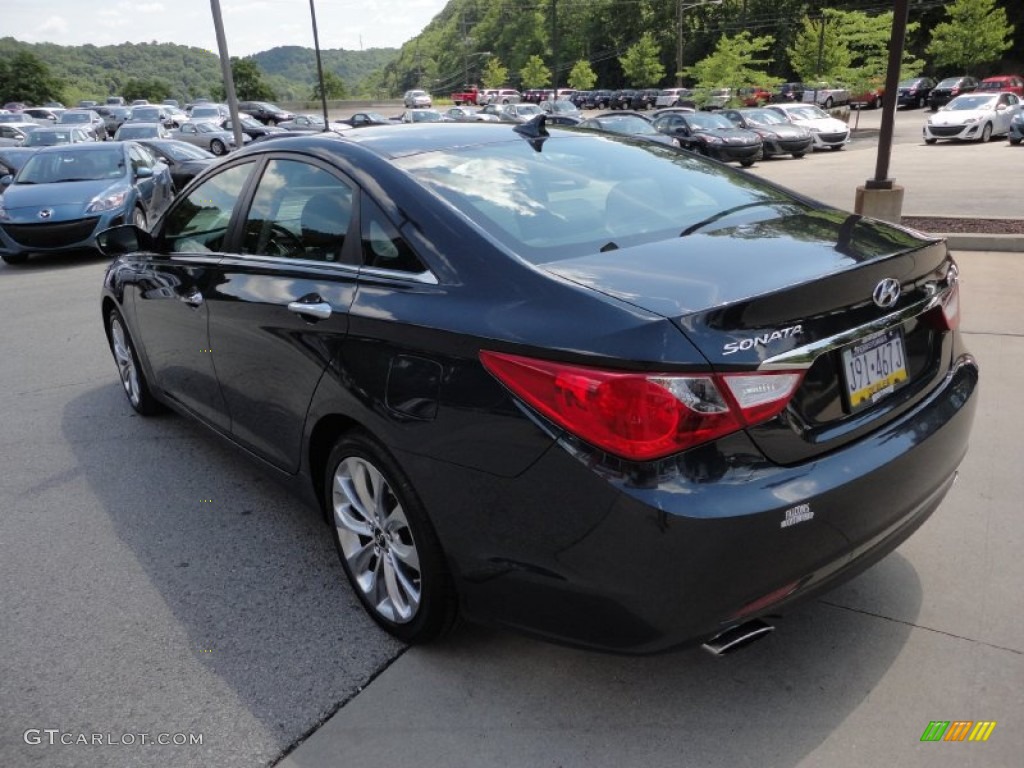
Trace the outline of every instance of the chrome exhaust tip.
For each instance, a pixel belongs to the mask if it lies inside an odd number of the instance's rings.
[[[728,629],[702,644],[703,648],[716,656],[721,656],[731,653],[760,639],[773,631],[775,627],[759,619],[754,619],[737,626]]]

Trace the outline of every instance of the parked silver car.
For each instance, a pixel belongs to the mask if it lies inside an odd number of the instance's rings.
[[[72,109],[64,112],[59,116],[57,124],[62,126],[75,125],[85,128],[97,140],[101,141],[109,138],[105,120],[95,111],[91,109]]]
[[[418,89],[414,89],[405,92],[403,100],[405,107],[410,109],[415,108],[428,108],[432,107],[432,100],[430,96],[426,91]]]
[[[184,141],[207,150],[216,155],[221,156],[236,148],[236,144],[233,133],[222,129],[214,123],[201,120],[186,122],[176,129],[169,132],[171,138]],[[244,143],[248,143],[251,139],[243,134]]]

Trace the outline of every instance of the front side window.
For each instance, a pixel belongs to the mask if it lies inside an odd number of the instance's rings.
[[[196,188],[169,213],[163,231],[164,250],[183,254],[222,251],[231,217],[253,165],[249,162],[234,166],[208,179]]]
[[[274,159],[267,164],[246,219],[242,253],[333,262],[341,262],[347,235],[352,218],[354,195],[353,188],[321,168],[299,160]]]

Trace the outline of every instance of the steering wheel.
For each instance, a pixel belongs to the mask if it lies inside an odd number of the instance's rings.
[[[271,222],[264,249],[266,255],[279,256],[291,256],[295,254],[304,252],[304,246],[301,238],[279,223]]]

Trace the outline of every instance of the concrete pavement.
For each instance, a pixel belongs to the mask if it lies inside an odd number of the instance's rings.
[[[1024,376],[1024,316],[1020,311],[1024,261],[1010,253],[961,252],[963,327],[969,347],[982,363],[981,398],[970,451],[961,468],[961,479],[932,518],[899,549],[862,576],[781,619],[776,633],[735,655],[719,659],[697,650],[639,659],[609,656],[558,647],[495,631],[468,626],[443,646],[410,649],[280,763],[277,768],[325,768],[354,760],[362,768],[499,768],[664,766],[854,768],[866,766],[1017,768],[1024,753],[1024,596],[1024,519],[1021,515],[1024,475],[1020,470],[1024,413],[1019,384]],[[989,720],[998,723],[987,743],[922,743],[919,738],[932,720]]]

